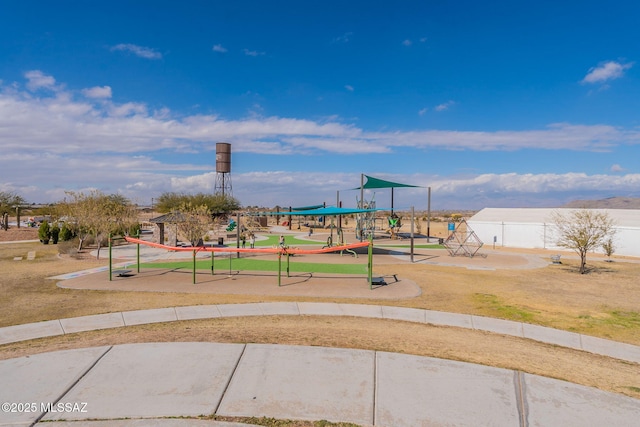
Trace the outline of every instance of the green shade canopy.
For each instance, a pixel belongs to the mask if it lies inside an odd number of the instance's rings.
[[[320,205],[316,205],[301,207],[292,207],[291,210],[294,211],[303,211],[315,209],[323,208],[326,206],[323,204],[318,204]]]
[[[271,215],[276,215],[285,216],[289,215],[294,216],[333,216],[353,214],[361,213],[365,213],[383,210],[389,210],[384,208],[374,209],[341,208],[333,206],[328,206],[330,207],[325,207],[316,209],[312,209],[300,211],[284,212],[267,212],[264,214]]]
[[[408,187],[419,188],[420,186],[398,183],[384,180],[364,175],[367,179],[366,183],[361,187],[367,189],[376,189],[389,188]],[[362,189],[358,187],[354,189]]]

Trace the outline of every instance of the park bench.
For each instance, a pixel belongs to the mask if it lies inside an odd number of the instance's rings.
[[[132,271],[133,270],[125,269],[116,269],[118,270],[113,270],[112,273],[113,274],[119,277],[127,277]]]
[[[385,286],[389,284],[386,281],[384,276],[380,276],[376,277],[372,277],[371,282],[372,286]],[[397,275],[393,273],[394,282],[398,282]]]

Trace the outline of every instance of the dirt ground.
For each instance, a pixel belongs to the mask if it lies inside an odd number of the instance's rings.
[[[640,290],[637,284],[640,264],[622,259],[610,264],[599,258],[590,258],[591,273],[583,276],[576,273],[577,262],[563,254],[563,265],[552,265],[546,262],[534,267],[529,265],[531,256],[539,258],[541,254],[528,251],[486,250],[486,255],[459,265],[442,251],[434,253],[424,251],[416,264],[399,261],[375,262],[374,269],[376,275],[399,274],[401,279],[414,284],[420,290],[419,295],[406,295],[391,299],[379,297],[373,292],[346,298],[335,295],[279,295],[255,290],[236,293],[189,293],[174,289],[169,292],[153,290],[63,289],[47,277],[107,264],[107,260],[79,259],[58,256],[56,246],[37,243],[0,244],[0,269],[3,273],[0,289],[1,326],[108,312],[175,306],[270,301],[322,301],[390,305],[475,314],[528,322],[640,345]],[[135,342],[170,341],[201,341],[311,345],[357,348],[430,356],[496,366],[560,379],[640,398],[640,365],[522,339],[477,331],[377,319],[343,318],[307,316],[269,316],[257,318],[230,318],[166,323],[73,334],[0,346],[0,360],[53,350]],[[14,257],[26,255],[30,251],[36,251],[35,261],[14,261]],[[504,264],[495,269],[485,264],[504,258]],[[269,289],[277,288],[275,282],[268,281]]]
[[[18,228],[16,227],[12,227],[6,230],[0,228],[0,242],[14,241],[33,240],[38,240],[38,229],[33,227],[22,227]]]

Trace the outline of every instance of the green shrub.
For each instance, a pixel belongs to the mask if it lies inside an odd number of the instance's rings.
[[[41,224],[38,231],[38,236],[40,241],[44,244],[48,244],[51,236],[51,233],[50,226],[47,220],[44,220]]]
[[[59,240],[63,241],[67,241],[71,240],[74,236],[74,234],[71,229],[69,229],[65,223],[61,228],[60,231]]]
[[[51,238],[53,244],[57,244],[59,239],[60,229],[58,226],[59,225],[54,224],[51,228],[50,230],[50,234]]]

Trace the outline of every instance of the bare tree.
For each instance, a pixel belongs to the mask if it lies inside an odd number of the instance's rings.
[[[97,246],[97,258],[99,258],[102,243],[108,234],[125,234],[137,223],[137,214],[133,205],[125,198],[119,195],[106,195],[98,191],[93,191],[89,194],[70,192],[66,192],[72,199],[61,204],[66,214],[65,221],[68,227],[73,229],[79,238],[79,244],[78,251],[82,250],[84,242],[88,236],[94,236]]]
[[[194,206],[190,203],[184,203],[179,206],[179,211],[183,216],[184,220],[177,225],[180,232],[193,246],[197,245],[209,230],[212,224],[212,218],[209,208],[205,205]]]
[[[613,221],[607,213],[586,209],[570,211],[568,214],[563,214],[557,211],[552,214],[552,219],[558,232],[558,246],[573,250],[579,254],[580,258],[580,273],[583,274],[587,272],[586,265],[587,252],[599,248],[609,239],[613,239],[615,232]]]

